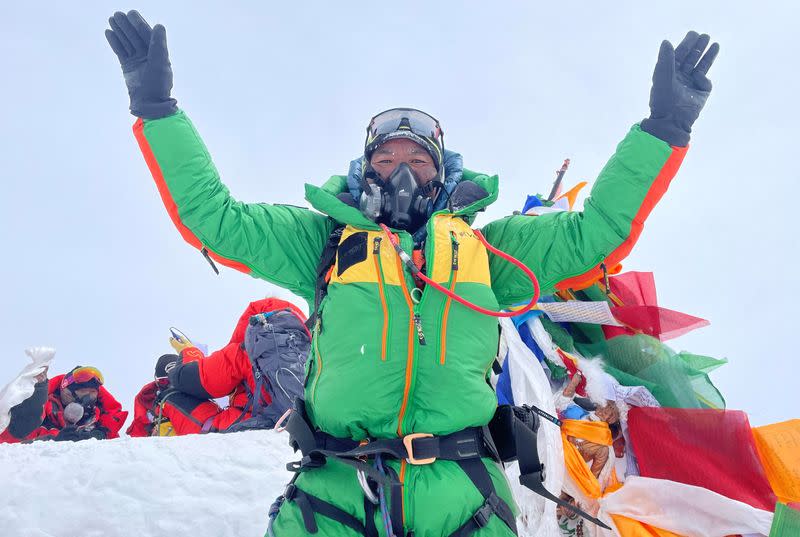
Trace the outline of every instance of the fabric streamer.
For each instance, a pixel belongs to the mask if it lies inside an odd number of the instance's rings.
[[[617,302],[617,307],[612,308],[613,315],[628,327],[627,329],[606,329],[607,338],[613,337],[624,333],[633,334],[637,332],[646,334],[664,341],[674,338],[710,324],[707,320],[665,308],[659,307],[653,273],[631,271],[609,278],[610,290]]]
[[[779,503],[776,508],[772,526],[769,533],[769,537],[797,537],[800,533],[800,511],[792,508],[784,504]]]
[[[575,322],[597,324],[616,326],[623,326],[615,319],[607,302],[603,301],[593,301],[589,302],[573,300],[562,302],[542,303],[538,304],[538,309],[542,311],[554,322]]]
[[[600,500],[601,512],[610,515],[616,524],[621,517],[629,519],[621,524],[626,530],[618,525],[619,534],[625,537],[651,535],[670,535],[670,533],[659,533],[655,528],[683,536],[702,537],[723,537],[729,535],[754,533],[765,535],[769,534],[773,516],[769,511],[755,508],[745,503],[737,501],[704,488],[660,479],[631,476],[620,489],[610,493]],[[634,520],[651,526],[650,533],[637,533],[630,529]]]
[[[519,405],[525,404],[534,405],[548,413],[555,414],[555,408],[549,382],[536,357],[520,338],[510,318],[499,319],[502,329],[501,348],[508,350],[505,366],[513,370],[511,377],[511,389],[515,403]],[[506,472],[515,498],[519,506],[518,527],[520,537],[560,537],[556,513],[556,505],[519,484],[519,468],[516,462],[506,466]],[[537,448],[545,468],[545,488],[556,496],[560,495],[564,474],[564,462],[559,427],[542,420],[537,435]]]
[[[628,415],[628,424],[633,448],[642,476],[669,480],[705,488],[760,509],[772,510],[776,500],[758,456],[747,416],[742,411],[727,411],[703,409],[649,408],[632,408]]]
[[[756,446],[767,477],[776,495],[780,501],[785,503],[800,502],[800,418],[755,428],[753,430]]]
[[[604,446],[612,446],[612,436],[607,423],[595,421],[575,420],[563,420],[561,430],[565,464],[568,474],[582,495],[592,500],[596,500],[602,496],[603,488],[599,480],[592,473],[583,458],[578,449],[568,438],[572,437]],[[608,458],[613,462],[614,456],[611,451]],[[615,482],[617,478],[613,477],[610,481]]]

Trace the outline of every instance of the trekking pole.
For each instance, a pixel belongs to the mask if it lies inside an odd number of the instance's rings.
[[[564,176],[568,168],[570,163],[570,158],[565,159],[561,168],[556,171],[556,178],[550,193],[546,201],[553,201],[558,192],[562,182]]]

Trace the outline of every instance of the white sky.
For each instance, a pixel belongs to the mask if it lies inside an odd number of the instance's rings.
[[[631,124],[646,116],[651,73],[662,38],[678,42],[689,28],[709,33],[722,47],[710,75],[716,87],[694,130],[693,146],[668,194],[652,215],[625,269],[655,271],[661,305],[709,319],[713,325],[672,342],[672,347],[731,360],[711,376],[733,409],[747,410],[754,425],[795,418],[793,309],[797,262],[796,201],[800,193],[793,138],[798,128],[796,34],[800,5],[795,3],[693,2],[644,3],[424,2],[138,2],[135,7],[96,1],[35,7],[16,5],[3,9],[0,55],[0,151],[4,176],[0,207],[0,386],[25,365],[25,347],[51,344],[57,348],[55,373],[79,364],[96,364],[106,375],[108,388],[130,409],[135,392],[151,378],[155,358],[166,351],[170,325],[215,349],[226,343],[245,304],[266,294],[291,295],[226,268],[216,277],[200,254],[182,241],[166,213],[130,130],[133,121],[120,69],[102,34],[112,10],[136,8],[152,23],[165,23],[175,75],[174,95],[198,127],[232,193],[241,200],[304,204],[302,182],[323,182],[361,152],[365,124],[374,112],[394,106],[414,106],[430,112],[443,122],[446,146],[462,152],[467,168],[501,174],[501,199],[477,220],[479,225],[519,209],[527,193],[548,192],[556,169],[567,156],[573,161],[565,182],[593,180]]]

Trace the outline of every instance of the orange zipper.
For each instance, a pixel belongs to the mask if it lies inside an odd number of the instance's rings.
[[[316,363],[316,372],[312,387],[311,394],[311,398],[312,404],[315,403],[315,396],[317,384],[320,377],[323,365],[320,353],[318,347],[318,341],[319,333],[318,329],[319,324],[319,320],[317,320],[317,324],[315,327],[314,339],[313,337]]]
[[[446,358],[446,347],[447,323],[450,306],[452,301],[451,297],[447,297],[442,320],[441,333],[440,365],[444,365]],[[456,284],[458,271],[454,270],[452,277],[452,280],[449,289],[452,293]]]
[[[380,251],[381,237],[374,237],[373,256],[378,282],[379,292],[383,313],[383,321],[381,347],[381,357],[382,361],[386,361],[387,353],[388,315],[388,309],[384,286],[382,271],[382,265],[380,259]]]
[[[396,264],[401,287],[409,310],[409,325],[407,347],[407,360],[405,374],[405,382],[403,398],[398,418],[398,425],[397,432],[398,436],[403,436],[402,423],[407,407],[412,377],[413,367],[414,349],[416,333],[415,319],[413,310],[414,306],[410,294],[406,285],[401,258],[398,254],[396,257]]]

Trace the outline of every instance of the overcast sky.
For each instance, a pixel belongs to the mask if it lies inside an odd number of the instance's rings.
[[[0,48],[3,190],[0,200],[0,335],[0,386],[26,364],[25,347],[36,345],[56,346],[55,374],[80,364],[94,364],[106,374],[107,386],[129,410],[136,391],[151,378],[156,357],[167,351],[170,325],[215,349],[225,344],[247,302],[269,294],[291,299],[289,293],[226,268],[216,277],[200,253],[184,243],[170,221],[132,135],[127,95],[119,67],[102,34],[113,9],[138,9],[150,23],[165,24],[176,82],[173,94],[198,127],[228,187],[238,199],[304,205],[302,184],[346,172],[349,161],[361,152],[366,122],[376,112],[393,106],[413,106],[430,112],[444,124],[446,146],[463,153],[466,167],[501,175],[501,198],[476,222],[479,226],[520,208],[527,193],[548,192],[556,169],[567,156],[573,161],[565,183],[594,179],[630,126],[646,116],[651,74],[662,38],[677,43],[689,29],[710,33],[722,50],[709,75],[715,87],[693,133],[692,148],[668,193],[652,215],[624,269],[655,271],[661,305],[709,319],[713,325],[670,343],[675,348],[731,360],[711,376],[733,409],[746,409],[755,425],[797,417],[795,318],[798,176],[795,136],[798,130],[796,32],[800,3],[763,2],[551,2],[170,2],[140,1],[134,6],[97,1],[4,7]]]

